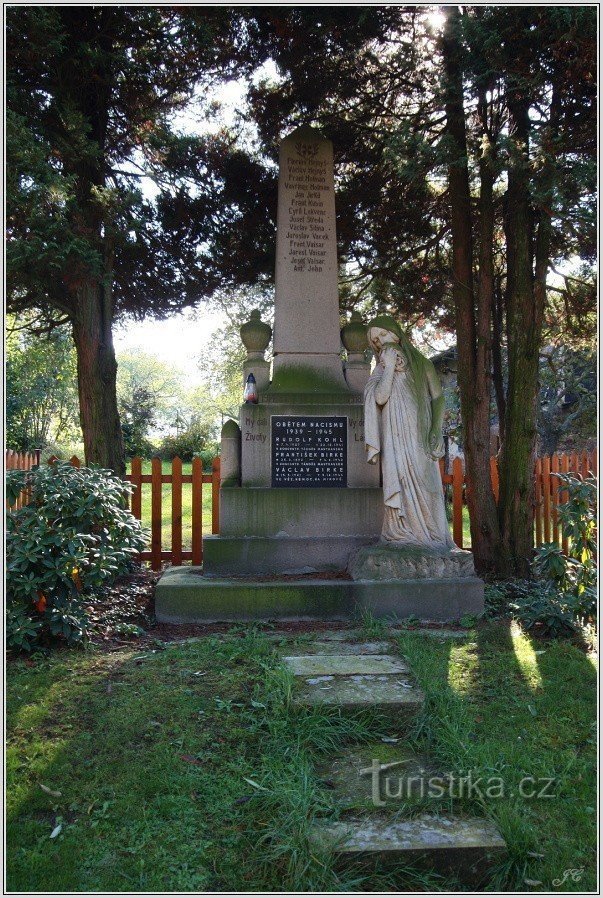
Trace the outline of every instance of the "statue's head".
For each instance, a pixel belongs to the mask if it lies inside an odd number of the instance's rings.
[[[393,317],[386,315],[379,315],[368,324],[367,331],[369,343],[374,352],[379,354],[385,345],[389,343],[394,344],[400,344],[401,340],[401,331],[400,327]]]

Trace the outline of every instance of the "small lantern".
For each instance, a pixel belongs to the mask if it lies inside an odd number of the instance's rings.
[[[256,381],[254,375],[250,373],[245,384],[243,399],[244,403],[254,404],[258,404],[258,395]]]

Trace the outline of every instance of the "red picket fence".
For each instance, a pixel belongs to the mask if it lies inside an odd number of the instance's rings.
[[[151,474],[142,474],[143,459],[133,458],[126,479],[136,487],[131,499],[131,511],[138,520],[142,520],[143,491],[150,485],[150,549],[140,554],[140,560],[149,561],[153,570],[159,570],[164,561],[177,566],[186,560],[195,565],[201,564],[203,559],[203,484],[211,484],[211,534],[219,534],[220,457],[213,459],[211,473],[203,473],[201,458],[193,460],[190,474],[182,474],[182,461],[176,457],[171,464],[171,472],[163,473],[161,459],[151,459]],[[597,477],[597,451],[561,454],[535,459],[535,496],[534,505],[535,545],[555,541],[567,552],[567,540],[561,536],[557,508],[568,498],[555,474],[560,473],[591,474]],[[453,516],[452,525],[454,542],[463,548],[463,508],[467,483],[461,459],[457,458],[453,460],[451,473],[444,472],[444,462],[440,459],[440,470],[443,484],[451,487]],[[191,548],[183,549],[182,527],[183,519],[182,509],[183,489],[184,484],[191,484]],[[8,450],[6,454],[6,468],[27,470],[39,463],[39,453],[18,453]],[[490,462],[493,489],[497,499],[499,487],[497,458],[493,457]],[[169,484],[171,497],[169,513],[164,515],[163,502],[163,484]],[[170,547],[162,545],[162,525],[167,519],[170,524]],[[80,467],[80,460],[75,455],[68,461],[76,467]],[[13,508],[20,507],[28,497],[22,496]]]

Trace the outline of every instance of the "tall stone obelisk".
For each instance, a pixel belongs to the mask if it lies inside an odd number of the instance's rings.
[[[280,150],[277,226],[275,315],[273,350],[274,354],[273,389],[309,388],[321,382],[325,389],[349,389],[344,379],[340,351],[341,344],[338,295],[338,277],[332,144],[312,128],[304,126],[297,129],[282,142]]]

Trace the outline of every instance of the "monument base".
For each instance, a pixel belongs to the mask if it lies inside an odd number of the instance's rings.
[[[422,546],[380,542],[375,544],[361,548],[350,559],[348,570],[354,580],[371,580],[384,581],[395,580],[476,578],[472,552],[457,548],[428,548]]]
[[[478,578],[392,580],[382,581],[308,578],[249,581],[244,579],[220,579],[203,576],[202,567],[170,567],[161,577],[156,588],[156,617],[161,622],[180,624],[243,621],[350,620],[366,610],[376,617],[400,620],[413,616],[426,621],[451,622],[467,614],[476,615],[483,613],[484,597],[484,583]]]
[[[204,555],[204,572],[206,577],[221,577],[254,575],[302,574],[339,571],[346,570],[350,556],[359,548],[374,541],[373,535],[327,535],[320,537],[288,537],[205,536],[203,541]]]

